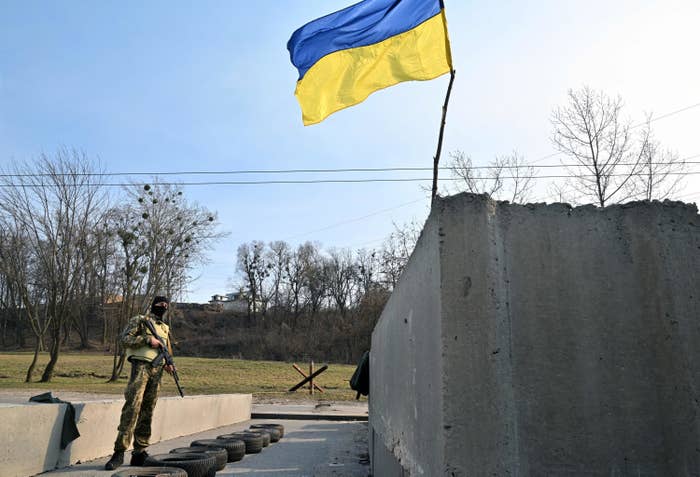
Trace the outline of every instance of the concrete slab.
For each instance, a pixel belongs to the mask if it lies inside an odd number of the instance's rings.
[[[367,424],[362,422],[330,422],[323,420],[274,420],[285,426],[285,435],[282,440],[265,448],[261,454],[246,455],[242,461],[227,464],[226,468],[216,473],[218,477],[245,476],[306,477],[354,477],[367,476],[369,472],[367,452]],[[219,435],[246,429],[253,423],[272,422],[268,420],[252,420],[158,443],[151,446],[149,450],[152,454],[165,453],[174,448],[188,446],[193,440],[215,438]],[[109,457],[105,457],[63,469],[41,474],[42,477],[110,477],[114,471],[104,471],[104,465]],[[125,466],[119,470],[131,467]]]
[[[62,400],[69,402],[90,402],[108,400],[118,400],[123,398],[123,394],[91,393],[87,393],[71,391],[55,391],[51,390],[53,396]],[[47,392],[47,389],[35,388],[28,388],[26,389],[6,389],[0,390],[0,406],[7,404],[27,404],[30,397],[38,395]]]
[[[75,408],[77,424],[81,436],[64,449],[60,449],[60,436],[66,404],[11,403],[0,408],[0,474],[4,477],[24,477],[52,469],[65,467],[76,462],[88,460],[111,453],[124,399],[112,400],[81,401],[71,401]],[[156,442],[249,420],[252,397],[248,394],[216,395],[159,398],[154,414],[151,441]]]
[[[372,335],[370,425],[373,473],[384,477],[409,475],[546,476],[700,476],[700,409],[697,391],[700,387],[700,312],[700,217],[696,206],[674,202],[638,202],[607,207],[530,204],[524,206],[492,201],[485,196],[464,194],[436,200],[417,246]]]

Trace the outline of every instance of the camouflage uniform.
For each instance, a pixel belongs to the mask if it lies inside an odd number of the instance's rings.
[[[130,377],[124,394],[126,401],[122,409],[118,433],[114,447],[115,451],[127,451],[133,437],[134,451],[139,451],[148,447],[151,433],[151,422],[158,395],[163,369],[162,363],[156,368],[152,367],[149,361],[132,357]],[[153,320],[155,324],[162,325],[159,318],[152,314],[146,316],[140,315],[132,318],[122,333],[121,342],[125,347],[134,349],[148,346],[150,334],[143,323],[147,317]],[[170,337],[161,335],[170,349]]]

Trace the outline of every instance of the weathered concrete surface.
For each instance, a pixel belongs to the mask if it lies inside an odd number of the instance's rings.
[[[676,203],[636,203],[602,209],[590,207],[571,208],[563,204],[522,206],[494,202],[483,197],[465,194],[437,201],[407,268],[372,337],[370,420],[373,452],[381,457],[387,450],[401,469],[374,467],[375,475],[500,475],[685,476],[700,475],[700,434],[698,408],[700,377],[700,220],[695,206]],[[434,394],[428,401],[433,406],[417,418],[397,402],[423,400],[417,387],[429,385]],[[427,439],[394,441],[409,426]],[[415,332],[399,333],[404,316],[411,315]],[[429,379],[412,390],[410,384],[416,375]],[[412,367],[415,363],[430,362],[431,370]],[[408,424],[397,423],[397,406]],[[439,340],[423,331],[440,329]],[[430,378],[439,375],[439,386]]]
[[[222,470],[216,473],[217,477],[239,477],[243,476],[260,477],[270,476],[279,477],[364,477],[368,476],[367,449],[367,422],[341,422],[321,420],[266,420],[264,421],[248,421],[195,434],[160,442],[151,446],[148,451],[152,454],[168,453],[171,449],[189,446],[192,441],[200,439],[212,439],[220,435],[243,430],[255,423],[266,422],[273,422],[281,424],[285,427],[285,435],[283,439],[263,449],[262,453],[246,455],[241,461],[230,463]],[[93,461],[42,474],[42,477],[109,477],[115,472],[103,470],[108,456]],[[134,469],[126,464],[118,470]]]
[[[442,410],[443,404],[443,366],[441,336],[441,318],[439,234],[437,220],[428,220],[416,248],[373,333],[370,357],[370,448],[374,453],[371,459],[373,474],[378,476],[393,475],[387,454],[393,455],[412,475],[441,476],[445,447]]]
[[[124,399],[86,402],[74,402],[78,429],[81,435],[64,450],[60,450],[60,436],[64,413],[67,406],[63,404],[0,404],[0,474],[4,477],[23,477],[107,455],[112,452]],[[175,397],[160,398],[156,406],[153,421],[151,443],[243,421],[250,419],[252,397],[248,394],[228,394],[222,395]]]

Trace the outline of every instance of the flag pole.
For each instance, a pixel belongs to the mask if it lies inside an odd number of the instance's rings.
[[[457,71],[451,68],[450,75],[451,75],[444,104],[442,110],[442,117],[437,148],[436,154],[434,158],[433,178],[432,189],[432,199],[434,200],[437,194],[438,167],[441,154],[442,145],[448,105],[453,84],[456,72]]]

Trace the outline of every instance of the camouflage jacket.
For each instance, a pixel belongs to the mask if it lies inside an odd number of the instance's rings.
[[[144,322],[145,318],[149,318],[157,325],[156,328],[157,329],[164,325],[169,332],[160,335],[165,341],[169,351],[172,355],[171,341],[172,343],[172,337],[168,326],[163,323],[159,318],[151,313],[144,315],[137,315],[131,318],[126,326],[123,330],[120,336],[121,344],[126,348],[130,348],[134,349],[142,347],[148,347],[151,334]]]

